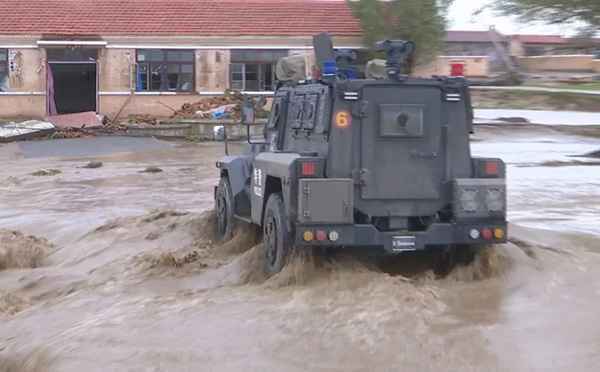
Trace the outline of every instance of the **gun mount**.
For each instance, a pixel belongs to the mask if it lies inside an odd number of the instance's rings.
[[[403,74],[403,72],[408,65],[416,50],[416,46],[414,42],[401,40],[386,40],[376,43],[376,51],[385,51],[387,60],[386,65],[386,70],[389,78],[398,80]]]

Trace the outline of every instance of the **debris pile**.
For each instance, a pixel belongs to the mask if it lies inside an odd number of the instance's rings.
[[[147,114],[140,114],[136,115],[129,115],[128,119],[128,123],[131,124],[147,124],[152,125],[154,126],[159,124],[159,119],[154,116]]]
[[[69,139],[80,138],[91,137],[95,136],[95,133],[89,130],[82,128],[69,127],[65,128],[59,128],[53,133],[48,136],[49,139]]]
[[[0,124],[0,142],[9,142],[32,139],[54,132],[56,128],[52,123],[38,120],[27,120],[29,121],[17,122],[11,122]]]
[[[228,90],[223,96],[213,97],[208,97],[193,103],[186,103],[178,110],[173,114],[172,118],[184,119],[199,118],[204,119],[228,117],[235,120],[240,118],[241,106],[244,98],[240,92]]]
[[[108,119],[105,119],[104,124],[103,122],[102,132],[107,133],[126,132],[127,130],[127,125],[123,123],[120,123],[112,121]]]

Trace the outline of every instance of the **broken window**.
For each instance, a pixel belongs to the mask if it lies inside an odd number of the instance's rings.
[[[137,55],[137,64],[136,91],[144,91],[163,92],[167,91],[176,92],[192,92],[194,89],[195,73],[195,54],[193,50],[138,50]]]
[[[8,90],[9,71],[8,64],[8,50],[4,49],[0,49],[0,92],[2,92]]]
[[[275,68],[277,61],[281,58],[288,56],[288,50],[232,50],[231,55],[230,78],[230,85],[231,89],[246,91],[271,91],[275,89]]]

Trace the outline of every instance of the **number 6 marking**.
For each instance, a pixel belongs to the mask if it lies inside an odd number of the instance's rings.
[[[350,126],[351,122],[351,117],[348,111],[340,111],[336,113],[335,118],[335,123],[338,128],[346,128]]]

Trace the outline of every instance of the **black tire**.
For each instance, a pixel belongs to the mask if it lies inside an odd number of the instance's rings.
[[[455,247],[455,256],[456,264],[465,265],[469,265],[474,261],[476,256],[478,252],[481,248],[480,246],[472,245],[459,245]]]
[[[466,266],[472,263],[477,253],[477,246],[465,245],[452,245],[436,251],[434,258],[434,271],[440,276],[446,276],[458,265]]]
[[[265,255],[265,260],[264,269],[267,274],[270,275],[280,272],[286,264],[292,245],[292,236],[288,228],[288,221],[281,193],[275,193],[270,195],[266,205],[263,223],[263,243]]]
[[[434,273],[439,277],[445,277],[451,272],[455,265],[455,250],[452,246],[443,247],[435,248],[435,251],[433,253],[433,263]]]
[[[235,225],[234,214],[234,200],[230,184],[227,176],[222,176],[217,189],[215,201],[215,208],[217,223],[216,235],[218,240],[222,242],[229,240],[232,238]]]

